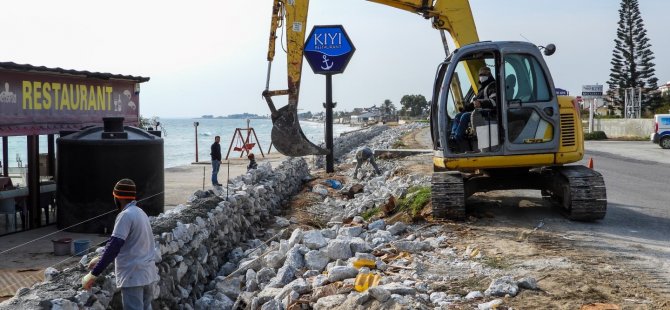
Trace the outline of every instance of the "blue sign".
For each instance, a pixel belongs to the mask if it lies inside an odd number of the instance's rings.
[[[566,90],[560,88],[556,88],[555,91],[556,91],[556,95],[561,96],[568,96],[569,94],[570,93]]]
[[[334,74],[343,73],[355,50],[356,49],[341,25],[334,25],[330,26],[314,26],[304,46],[304,55],[315,74]]]

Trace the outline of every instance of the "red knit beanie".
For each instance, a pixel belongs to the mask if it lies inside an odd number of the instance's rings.
[[[134,182],[130,179],[124,178],[115,184],[113,192],[113,196],[118,199],[135,200],[136,198],[136,186]]]

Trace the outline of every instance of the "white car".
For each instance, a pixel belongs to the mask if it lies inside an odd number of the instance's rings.
[[[670,149],[670,114],[656,114],[654,117],[655,127],[654,125],[655,131],[651,135],[651,141],[654,143],[659,144],[662,148],[666,149]]]

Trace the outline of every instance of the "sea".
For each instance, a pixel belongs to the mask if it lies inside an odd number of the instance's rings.
[[[217,135],[221,137],[220,145],[224,159],[233,140],[233,147],[242,145],[237,139],[232,140],[236,128],[247,128],[247,121],[243,119],[227,119],[213,118],[209,119],[175,118],[167,118],[157,120],[161,122],[164,142],[164,163],[166,168],[186,165],[190,164],[196,160],[195,142],[197,137],[198,145],[198,161],[210,161],[210,146]],[[27,160],[27,146],[25,137],[8,137],[8,151],[9,167],[15,167],[26,166]],[[260,146],[266,153],[271,141],[270,135],[272,127],[271,119],[251,119],[249,126],[254,128]],[[301,121],[302,129],[308,139],[317,145],[324,142],[325,124],[320,122]],[[354,130],[359,128],[343,124],[334,124],[333,131],[335,137],[342,133]],[[40,136],[40,153],[47,153],[47,136]],[[199,123],[196,136],[195,122]],[[260,153],[257,147],[251,152]],[[246,132],[242,131],[242,135],[246,137]],[[231,154],[239,154],[231,150]],[[272,152],[277,152],[273,147]]]

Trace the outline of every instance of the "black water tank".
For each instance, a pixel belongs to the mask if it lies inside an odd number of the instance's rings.
[[[116,209],[112,195],[113,187],[118,180],[129,177],[136,183],[138,200],[147,199],[137,203],[149,216],[156,215],[164,211],[164,164],[163,139],[142,129],[123,125],[123,118],[104,118],[105,127],[92,127],[57,139],[57,227],[71,232],[94,233],[112,232],[115,218],[117,212],[98,217],[103,214]]]

